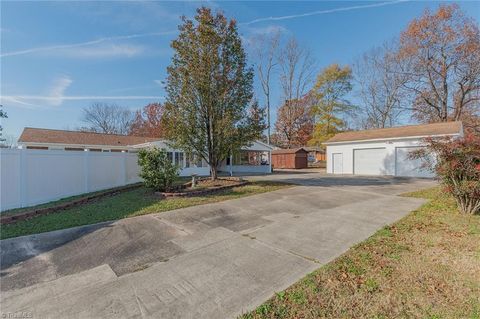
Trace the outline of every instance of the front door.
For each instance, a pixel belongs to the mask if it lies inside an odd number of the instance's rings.
[[[332,159],[333,163],[332,164],[333,170],[333,174],[343,174],[343,154],[341,153],[333,153],[332,155]]]

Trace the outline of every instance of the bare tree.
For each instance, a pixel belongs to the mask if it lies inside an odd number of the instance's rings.
[[[17,148],[17,140],[14,136],[10,134],[5,134],[0,141],[0,148]]]
[[[131,125],[134,119],[134,113],[127,109],[114,104],[98,103],[93,103],[92,105],[83,109],[82,121],[88,125],[81,130],[86,130],[96,132],[110,134],[120,134],[125,135],[129,134]]]
[[[385,43],[382,47],[374,48],[363,55],[354,66],[354,78],[358,85],[358,95],[362,101],[361,110],[364,112],[361,115],[363,128],[382,128],[395,125],[404,109],[406,97],[403,89],[408,79],[406,75],[398,71],[398,63],[396,57],[395,48],[390,44]]]
[[[7,114],[3,109],[3,105],[0,104],[0,118],[8,118]],[[0,122],[0,142],[4,142],[5,140],[5,138],[3,136],[3,127]]]
[[[278,61],[280,68],[280,82],[282,89],[284,99],[290,101],[299,101],[306,94],[309,89],[309,87],[313,82],[316,71],[315,68],[315,61],[310,50],[306,47],[300,45],[296,39],[292,37],[279,52]]]
[[[295,136],[299,135],[309,137],[313,128],[312,125],[303,125],[312,122],[312,118],[309,111],[313,103],[310,95],[307,95],[314,81],[315,69],[315,61],[309,49],[299,44],[296,39],[291,37],[279,52],[277,57],[280,71],[280,82],[282,90],[282,97],[284,102],[278,111],[277,118],[277,122],[275,126],[275,141],[286,140],[285,146],[290,147],[294,144],[298,144],[293,140],[298,140]],[[310,128],[310,132],[305,131],[306,126]],[[298,139],[304,143],[307,139]],[[308,110],[307,114],[304,110]]]
[[[267,115],[267,143],[270,144],[271,126],[270,120],[271,98],[271,79],[275,69],[278,65],[278,60],[277,60],[280,41],[280,32],[274,32],[276,33],[265,35],[260,35],[254,39],[254,54],[256,62],[256,67],[257,75],[260,81],[262,91],[265,98],[265,107]]]

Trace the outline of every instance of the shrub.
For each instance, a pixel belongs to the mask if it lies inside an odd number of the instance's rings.
[[[446,191],[453,195],[461,212],[469,214],[480,213],[480,136],[469,134],[463,138],[457,139],[448,138],[440,139],[436,139],[432,138],[426,139],[427,146],[427,150],[412,152],[411,158],[422,158],[426,160],[428,167],[438,175],[445,187]],[[435,154],[435,161],[426,153]]]
[[[170,190],[174,182],[178,178],[179,172],[179,168],[169,159],[165,150],[154,147],[153,148],[141,149],[138,154],[138,163],[141,167],[141,171],[139,175],[143,180],[146,187],[151,188],[157,191],[166,191]]]

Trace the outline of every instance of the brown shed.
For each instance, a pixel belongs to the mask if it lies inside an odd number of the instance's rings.
[[[301,148],[295,149],[283,149],[273,150],[271,155],[273,168],[282,168],[299,169],[308,167],[308,156],[307,158],[308,153],[305,149]]]

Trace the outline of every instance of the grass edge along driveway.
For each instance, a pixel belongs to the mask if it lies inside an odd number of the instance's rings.
[[[154,192],[143,187],[100,199],[96,201],[47,215],[41,216],[11,224],[1,225],[0,234],[0,239],[4,239],[26,235],[34,234],[109,221],[148,214],[161,212],[198,205],[223,201],[277,190],[294,186],[291,184],[266,181],[255,181],[244,186],[240,186],[220,193],[203,196],[178,198],[161,199],[152,193]]]
[[[284,291],[276,293],[272,298],[253,311],[242,315],[241,319],[276,318],[452,318],[480,318],[480,215],[467,216],[459,214],[453,199],[438,187],[403,195],[413,197],[426,198],[430,201],[397,222],[382,229],[365,241],[353,247],[340,257],[318,269]]]

